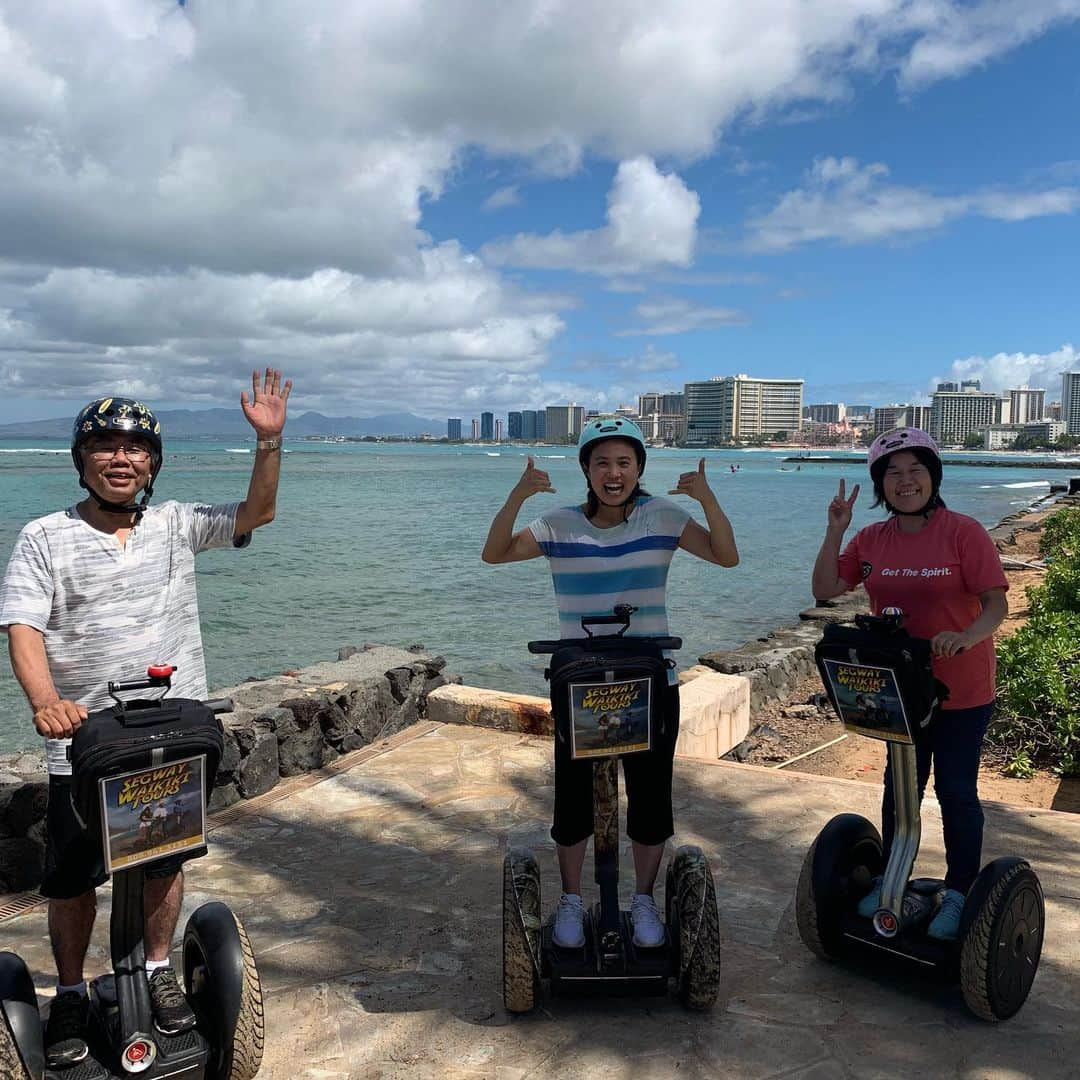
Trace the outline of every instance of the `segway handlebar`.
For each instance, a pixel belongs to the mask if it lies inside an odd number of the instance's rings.
[[[211,699],[204,702],[205,706],[216,715],[220,714],[233,712],[235,707],[233,699],[229,698],[221,698],[217,699]]]
[[[642,637],[615,635],[609,635],[591,638],[573,638],[553,640],[539,640],[529,642],[527,646],[530,653],[539,654],[551,654],[561,647],[579,645],[583,643],[594,643],[606,640],[639,641],[666,650],[676,650],[682,648],[682,638],[672,636]]]

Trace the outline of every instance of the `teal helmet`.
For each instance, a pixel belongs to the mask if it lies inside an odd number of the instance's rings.
[[[612,439],[623,439],[634,445],[639,467],[639,475],[644,473],[647,454],[644,437],[639,427],[633,422],[623,417],[613,416],[603,416],[587,422],[578,438],[579,462],[583,470],[587,472],[587,459],[593,445],[601,441]]]
[[[151,472],[139,504],[130,506],[109,503],[94,495],[102,509],[112,512],[131,512],[141,516],[153,492],[153,485],[162,465],[163,451],[160,422],[153,412],[141,402],[125,397],[107,397],[93,400],[80,411],[73,424],[71,454],[79,476],[80,486],[86,487],[81,449],[83,444],[95,434],[105,432],[122,432],[143,440],[151,447]]]

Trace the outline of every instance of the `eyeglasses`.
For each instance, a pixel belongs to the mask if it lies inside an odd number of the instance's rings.
[[[140,443],[120,443],[108,446],[90,443],[86,447],[86,453],[93,460],[97,462],[108,462],[118,453],[122,451],[126,459],[131,462],[144,462],[149,459],[151,452],[149,448]]]

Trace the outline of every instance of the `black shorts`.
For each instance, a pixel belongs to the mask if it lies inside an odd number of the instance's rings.
[[[623,756],[622,761],[627,797],[627,832],[631,840],[648,845],[661,844],[674,834],[672,799],[673,760],[679,728],[679,687],[675,684],[660,696],[653,719],[653,747],[648,751]],[[560,845],[571,846],[593,834],[592,761],[571,759],[569,743],[555,737],[555,801],[551,837]]]
[[[100,838],[89,839],[75,814],[71,801],[71,776],[54,775],[49,777],[49,796],[46,820],[46,849],[41,894],[52,899],[72,899],[95,889],[107,880]],[[160,878],[173,876],[195,852],[188,852],[155,862],[145,873],[146,878]]]

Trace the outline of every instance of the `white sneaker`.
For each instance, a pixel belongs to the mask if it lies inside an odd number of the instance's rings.
[[[576,894],[564,894],[560,896],[556,910],[553,933],[553,943],[560,948],[582,948],[585,942],[584,927],[584,910],[581,896]]]
[[[633,926],[633,941],[636,946],[644,948],[654,948],[663,945],[665,940],[665,927],[658,908],[650,894],[634,894],[631,903],[631,919]]]

